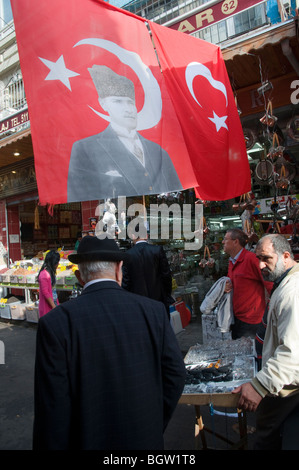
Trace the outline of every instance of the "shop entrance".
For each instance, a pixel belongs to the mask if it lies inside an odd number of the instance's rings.
[[[81,211],[81,207],[80,203],[63,204],[54,207],[53,212],[50,214],[46,206],[38,206],[36,201],[30,201],[19,204],[18,208],[20,224],[20,236],[22,256],[26,259],[30,259],[40,253],[48,250],[61,248],[65,250],[73,250],[76,242],[78,232],[82,230]]]
[[[66,250],[73,250],[77,239],[77,233],[82,231],[82,224],[81,203],[75,203],[63,204],[55,206],[51,214],[46,206],[38,206],[38,197],[32,197],[25,200],[11,201],[7,202],[7,243],[9,246],[9,258],[14,262],[23,259],[31,259],[34,257],[39,257],[47,250],[60,248]]]

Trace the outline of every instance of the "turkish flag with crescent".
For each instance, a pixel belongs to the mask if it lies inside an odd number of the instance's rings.
[[[196,190],[197,195],[203,200],[224,200],[250,191],[251,185],[250,171],[243,132],[224,61],[219,47],[197,38],[161,26],[152,22],[149,22],[166,85],[180,123],[193,167],[198,183]]]
[[[164,57],[165,47],[169,42],[169,58],[176,49],[168,38],[159,53],[165,70],[162,74],[145,20],[100,0],[50,0],[11,0],[21,66],[28,105],[40,204],[56,204],[113,197],[157,194],[195,187],[203,199],[224,200],[249,191],[247,169],[243,151],[244,139],[240,123],[233,125],[235,115],[231,105],[229,84],[220,64],[219,76],[214,47],[210,48],[213,54],[194,54],[192,61],[206,58],[205,67],[209,68],[214,81],[205,79],[205,100],[197,92],[198,82],[203,77],[193,69],[194,79],[182,80],[190,60],[181,44],[182,57],[168,69],[176,78],[169,77]],[[151,25],[157,44],[160,34],[179,35],[182,41],[182,33]],[[230,136],[236,130],[239,134],[233,146]],[[216,95],[214,99],[206,100],[209,91]],[[183,35],[187,49],[190,37]],[[224,87],[228,101],[223,103]],[[224,122],[224,111],[229,117]]]

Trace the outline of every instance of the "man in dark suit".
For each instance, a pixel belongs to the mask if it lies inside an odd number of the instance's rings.
[[[41,319],[38,326],[36,354],[35,395],[34,449],[39,450],[106,450],[163,449],[163,433],[172,415],[183,389],[185,377],[185,368],[177,342],[168,320],[162,303],[127,292],[121,287],[122,263],[126,256],[118,247],[114,239],[101,239],[86,236],[82,239],[77,253],[69,256],[71,262],[78,264],[79,270],[77,277],[84,286],[83,292],[78,298],[65,302],[51,311]]]
[[[78,201],[91,200],[109,196],[114,198],[121,195],[130,196],[168,192],[182,189],[181,183],[168,153],[157,144],[143,137],[136,131],[137,123],[137,112],[135,104],[135,95],[134,84],[127,78],[119,75],[106,66],[94,65],[89,71],[93,80],[98,93],[101,106],[109,115],[110,124],[103,132],[75,142],[72,149],[68,175],[68,201]]]
[[[174,302],[171,296],[172,290],[172,278],[169,264],[164,250],[162,246],[149,244],[147,238],[139,238],[132,235],[134,246],[128,250],[128,260],[124,262],[123,269],[123,274],[122,287],[131,292],[141,295],[163,302],[166,308],[169,319],[170,318],[169,309],[170,304]]]

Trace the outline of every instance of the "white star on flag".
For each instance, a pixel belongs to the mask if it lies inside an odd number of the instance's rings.
[[[227,129],[228,131],[228,128],[225,122],[228,116],[221,116],[223,117],[218,116],[213,110],[213,118],[209,117],[208,119],[209,119],[215,124],[217,132],[222,128],[222,127]]]
[[[79,74],[66,68],[63,56],[62,54],[56,62],[55,62],[45,59],[39,57],[39,59],[51,70],[45,79],[46,80],[60,80],[71,92],[71,88],[69,78],[77,76]]]

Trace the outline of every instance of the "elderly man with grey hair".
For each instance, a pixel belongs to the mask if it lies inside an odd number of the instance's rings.
[[[70,261],[79,265],[78,279],[84,286],[83,293],[78,297],[62,304],[43,317],[38,326],[36,354],[34,450],[155,450],[163,449],[163,434],[183,390],[185,378],[185,367],[178,344],[168,319],[164,305],[160,302],[130,293],[121,287],[122,263],[126,256],[113,239],[86,236],[82,239],[77,253],[69,256]]]
[[[126,77],[119,75],[109,68],[105,66],[95,64],[89,71],[99,96],[99,102],[103,110],[108,112],[110,124],[99,134],[87,137],[74,143],[71,154],[68,177],[68,201],[77,201],[92,200],[110,196],[114,198],[121,195],[126,196],[144,195],[181,190],[182,186],[171,159],[167,152],[156,143],[144,138],[137,130],[137,111],[135,101],[135,91],[133,82]]]
[[[282,235],[270,234],[260,239],[256,247],[256,253],[262,274],[265,279],[274,282],[269,305],[266,330],[262,353],[262,367],[251,382],[246,383],[235,389],[232,393],[241,393],[238,406],[244,410],[257,411],[256,448],[262,450],[271,449],[275,450],[291,448],[298,449],[299,445],[299,308],[299,266],[294,259],[290,244]],[[292,420],[291,431],[285,440],[286,430],[289,429]]]

